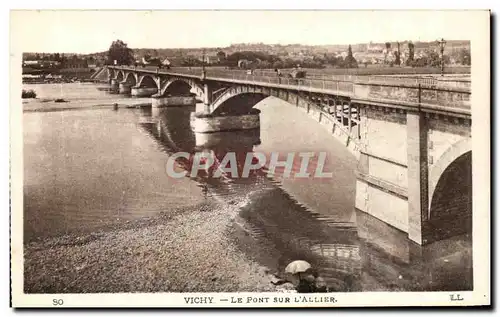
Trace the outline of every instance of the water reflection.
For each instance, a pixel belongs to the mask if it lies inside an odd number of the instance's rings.
[[[62,111],[23,114],[24,170],[24,241],[81,232],[92,232],[133,219],[149,216],[202,202],[204,198],[199,187],[188,179],[170,179],[165,174],[165,154],[158,150],[158,144],[146,133],[138,133],[137,124],[138,116],[135,110],[121,109],[117,111],[109,109]]]
[[[356,211],[356,224],[342,223],[308,210],[282,190],[272,189],[255,195],[250,204],[242,209],[237,224],[240,229],[240,246],[260,262],[274,269],[277,273],[282,272],[288,263],[297,259],[304,259],[319,269],[320,274],[326,281],[329,288],[335,291],[423,291],[468,290],[472,289],[472,260],[470,236],[463,236],[437,242],[423,248],[407,239],[404,233],[387,225],[371,216],[360,211]]]
[[[252,153],[255,145],[260,144],[260,135],[259,130],[242,131],[230,133],[225,132],[206,134],[194,134],[189,127],[191,107],[171,107],[157,111],[149,109],[141,109],[142,118],[139,124],[152,137],[157,141],[161,150],[170,156],[177,152],[185,152],[193,154],[197,152],[211,151],[219,164],[228,152],[235,153],[239,172],[242,171],[242,167],[246,157],[247,153]],[[251,172],[248,178],[231,177],[223,173],[221,178],[212,178],[214,170],[210,170],[211,174],[207,175],[201,171],[190,177],[203,189],[206,196],[224,200],[226,202],[234,202],[245,198],[249,192],[262,189],[266,181],[264,171],[260,170]],[[185,171],[190,175],[193,163],[191,159],[180,157],[176,159],[177,167]]]
[[[253,258],[276,272],[282,272],[287,264],[293,260],[303,259],[315,266],[330,288],[335,291],[379,291],[468,290],[472,288],[472,260],[470,236],[462,236],[438,242],[422,248],[408,240],[405,234],[374,218],[351,207],[343,213],[351,214],[348,221],[342,221],[346,217],[337,217],[335,212],[326,215],[301,204],[296,197],[283,189],[282,183],[265,177],[265,172],[261,171],[246,179],[225,177],[218,179],[200,176],[192,179],[204,189],[207,196],[228,203],[244,199],[248,202],[240,209],[233,226],[237,245]],[[228,132],[196,135],[189,128],[189,117],[192,110],[188,108],[168,108],[154,113],[147,109],[142,110],[143,119],[140,124],[158,143],[164,152],[170,155],[177,151],[193,152],[198,151],[213,151],[219,160],[231,150],[242,155],[252,151],[265,140],[261,140],[259,131]],[[179,162],[184,169],[190,170],[190,161]]]

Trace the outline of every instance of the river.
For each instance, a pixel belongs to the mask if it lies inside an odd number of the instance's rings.
[[[256,105],[261,111],[261,131],[223,133],[208,135],[195,135],[189,125],[190,108],[153,109],[146,107],[113,109],[106,107],[23,113],[24,155],[24,236],[25,244],[71,234],[87,234],[109,229],[121,223],[154,216],[160,212],[193,206],[210,199],[237,208],[236,216],[231,219],[231,241],[240,251],[272,272],[280,273],[292,259],[305,259],[315,266],[333,291],[355,291],[472,290],[472,256],[470,235],[460,236],[420,247],[408,240],[405,234],[354,208],[356,159],[339,143],[312,119],[279,99],[271,97]],[[334,175],[328,179],[269,179],[258,174],[248,179],[170,178],[164,170],[169,156],[178,151],[192,152],[209,149],[217,153],[275,152],[286,153],[306,151],[327,153],[325,169]],[[65,84],[61,85],[39,85],[35,89],[42,92],[42,98],[66,98],[74,105],[91,101],[98,104],[112,99],[109,94],[90,84]]]

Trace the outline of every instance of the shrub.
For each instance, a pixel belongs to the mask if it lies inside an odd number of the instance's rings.
[[[34,90],[24,90],[23,88],[22,93],[22,97],[23,99],[28,98],[36,98],[36,94]]]

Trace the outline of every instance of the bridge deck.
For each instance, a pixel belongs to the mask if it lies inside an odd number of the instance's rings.
[[[431,111],[444,112],[451,112],[462,115],[470,116],[470,81],[459,79],[438,80],[434,78],[404,78],[404,76],[333,76],[325,79],[325,77],[298,79],[274,76],[268,71],[256,71],[250,75],[245,71],[206,68],[205,80],[247,85],[251,85],[320,94],[327,96],[332,95],[348,97],[360,101],[364,100],[390,104],[395,102],[405,107],[420,107]],[[110,66],[109,68],[120,70],[137,72],[154,75],[165,75],[201,79],[202,75],[200,69],[179,68],[168,70],[141,68],[136,67]]]

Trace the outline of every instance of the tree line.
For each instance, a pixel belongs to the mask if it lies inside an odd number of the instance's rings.
[[[248,51],[243,51],[237,52],[227,55],[222,51],[217,52],[217,61],[215,64],[223,66],[251,68],[270,69],[274,69],[293,68],[299,65],[304,68],[324,68],[326,64],[328,64],[342,68],[354,68],[358,67],[356,59],[353,56],[351,46],[349,46],[346,58],[341,56],[329,55],[307,57],[299,60],[287,57],[282,57],[264,52]],[[188,65],[192,67],[196,65]]]
[[[36,61],[55,62],[59,63],[63,68],[65,64],[70,62],[74,63],[79,62],[86,64],[92,64],[96,63],[96,58],[92,56],[79,56],[75,54],[53,53],[42,53],[44,54],[36,53],[25,53],[23,57],[23,61]]]
[[[326,66],[331,66],[339,68],[357,68],[361,62],[356,59],[353,55],[351,44],[349,45],[346,53],[342,54],[330,54],[316,55],[303,58],[299,60],[288,57],[282,57],[264,52],[250,51],[246,51],[236,52],[228,55],[224,52],[220,51],[216,54],[217,60],[209,64],[214,65],[218,65],[222,66],[269,69],[293,68],[299,65],[304,68],[323,68]],[[449,64],[452,57],[458,63],[464,65],[470,65],[470,51],[467,49],[454,50],[451,55],[442,55],[430,49],[425,49],[423,54],[415,58],[415,46],[411,41],[407,43],[407,55],[404,62],[401,57],[401,46],[399,42],[393,53],[393,57],[390,61],[387,54],[383,63],[400,66],[423,67],[427,66],[436,67],[440,66],[443,60],[445,64]],[[107,58],[106,63],[110,65],[114,64],[121,65],[132,65],[136,63],[133,52],[124,42],[120,40],[113,41],[107,53]],[[205,64],[204,60],[188,56],[181,59],[179,66],[201,66]],[[143,58],[153,65],[161,65],[162,61],[159,57],[146,54]],[[386,53],[392,50],[392,44],[389,42],[385,43]]]

